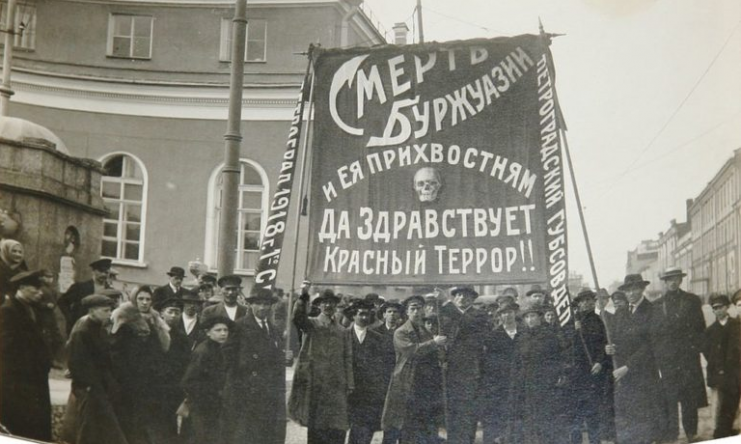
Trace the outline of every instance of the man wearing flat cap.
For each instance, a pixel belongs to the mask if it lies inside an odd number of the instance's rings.
[[[711,391],[714,405],[713,414],[715,426],[713,434],[713,439],[723,438],[738,435],[739,431],[733,427],[737,414],[741,397],[741,326],[738,318],[729,317],[728,310],[731,303],[727,295],[710,295],[709,303],[717,320],[706,329],[703,353],[707,361],[707,384]]]
[[[168,279],[168,283],[155,289],[153,295],[153,305],[156,305],[170,298],[182,298],[183,289],[182,284],[185,277],[185,271],[182,267],[173,266],[167,273]]]
[[[339,323],[335,312],[340,299],[332,290],[325,290],[314,299],[313,303],[319,307],[320,315],[309,318],[310,282],[304,282],[301,294],[294,307],[292,320],[297,328],[302,334],[302,343],[297,362],[288,408],[289,417],[300,425],[308,428],[308,444],[344,444],[346,432],[349,427],[348,410],[348,395],[354,388],[351,345],[345,330]]]
[[[100,294],[102,290],[111,288],[110,284],[109,275],[112,263],[111,259],[104,258],[91,262],[89,265],[92,271],[92,279],[86,281],[74,283],[60,298],[58,302],[59,307],[65,315],[67,322],[67,333],[71,332],[72,328],[79,318],[85,315],[88,312],[82,307],[81,302],[83,298],[92,294]]]
[[[45,343],[38,317],[36,307],[43,299],[41,276],[40,271],[26,271],[17,274],[10,279],[11,293],[0,308],[0,421],[13,435],[43,441],[51,441],[51,406],[48,377],[52,362],[52,357]]]
[[[590,444],[599,444],[602,439],[600,427],[601,423],[601,410],[602,396],[606,389],[605,385],[609,383],[609,377],[607,373],[609,356],[604,352],[607,342],[606,330],[603,321],[595,311],[597,293],[589,289],[583,289],[573,298],[572,303],[577,309],[575,316],[575,326],[572,339],[573,363],[569,380],[571,384],[569,397],[573,407],[572,411],[574,415],[571,427],[571,442],[575,444],[582,444],[582,427],[586,423],[589,440]]]
[[[652,338],[656,363],[661,376],[662,391],[668,415],[664,434],[662,438],[666,441],[675,441],[679,435],[679,422],[678,403],[681,408],[682,425],[689,440],[693,440],[698,432],[698,408],[708,406],[700,358],[705,328],[701,299],[696,295],[686,292],[680,288],[683,278],[687,275],[679,268],[673,267],[667,269],[661,276],[665,289],[663,295],[653,302],[654,314],[652,325]]]
[[[75,325],[68,342],[68,361],[72,381],[72,385],[65,415],[62,437],[65,441],[81,444],[94,444],[103,442],[117,444],[123,444],[127,442],[119,424],[116,411],[120,402],[120,387],[113,375],[110,347],[110,335],[106,327],[109,323],[114,302],[110,297],[100,294],[94,294],[84,298],[81,303],[88,313]]]
[[[447,366],[446,389],[447,395],[448,417],[446,421],[448,442],[454,444],[471,444],[475,437],[477,418],[476,399],[478,394],[480,381],[480,364],[484,350],[484,339],[488,331],[488,314],[472,305],[478,294],[471,286],[457,286],[450,290],[452,302],[440,308],[440,333],[450,339],[446,349],[445,362]]]
[[[219,278],[217,282],[221,292],[222,300],[214,305],[209,306],[203,309],[201,316],[204,321],[208,318],[214,316],[219,316],[226,317],[233,321],[235,321],[245,316],[248,312],[248,308],[238,303],[238,298],[242,288],[242,278],[236,275],[229,275]]]
[[[222,432],[224,436],[224,444],[281,444],[285,441],[286,425],[285,392],[285,370],[282,333],[271,320],[273,307],[278,301],[271,290],[255,286],[246,300],[250,307],[249,313],[237,320],[234,329],[223,349],[227,364],[227,372],[224,393],[224,406],[222,410]]]
[[[651,326],[653,315],[653,307],[643,294],[645,289],[650,282],[643,279],[640,274],[630,274],[625,277],[624,282],[618,289],[626,294],[629,306],[617,310],[612,320],[611,343],[605,348],[608,354],[614,355],[615,368],[613,375],[615,382],[615,423],[618,442],[624,443],[647,444],[659,439],[665,423],[665,406],[663,405],[658,371],[654,359],[654,349],[651,344]]]

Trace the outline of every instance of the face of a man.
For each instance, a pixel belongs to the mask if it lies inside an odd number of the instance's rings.
[[[88,314],[90,318],[99,323],[106,323],[111,317],[112,307],[108,306],[99,306],[101,307],[96,307],[89,309]]]
[[[617,298],[619,299],[614,299],[613,302],[617,310],[627,307],[627,301],[621,298]]]
[[[94,281],[100,285],[102,285],[106,283],[108,279],[109,275],[109,271],[107,270],[93,270],[92,272]]]
[[[628,299],[628,303],[635,304],[640,300],[643,295],[644,291],[644,287],[642,286],[635,285],[625,292]]]
[[[169,278],[169,282],[171,283],[173,287],[178,288],[182,285],[183,279],[182,277],[178,276],[170,276]]]
[[[226,324],[217,323],[206,332],[208,338],[220,344],[223,344],[228,340],[229,330]]]
[[[137,293],[136,300],[136,305],[140,312],[145,313],[149,312],[151,308],[152,304],[152,295],[144,291]]]
[[[581,300],[579,304],[579,311],[586,314],[587,313],[594,312],[595,308],[595,299],[590,298],[586,298]]]
[[[171,326],[175,326],[180,319],[182,313],[179,307],[166,307],[162,314],[162,316],[166,323]]]
[[[514,325],[516,321],[516,314],[514,310],[506,310],[500,313],[499,314],[499,320],[500,318],[502,324],[509,326]]]
[[[547,311],[543,316],[545,322],[550,325],[554,325],[556,320],[556,316],[555,312],[551,311]]]
[[[679,289],[683,279],[683,277],[679,276],[674,277],[668,278],[664,280],[664,284],[666,289],[671,292],[676,291]]]
[[[408,319],[413,323],[417,325],[421,325],[423,317],[423,306],[417,302],[412,302],[408,304],[406,311]]]
[[[232,285],[228,285],[222,288],[222,296],[223,294],[225,305],[232,306],[236,305],[240,287]]]
[[[38,303],[42,300],[43,294],[40,287],[32,285],[21,285],[18,290],[20,293],[22,298],[27,301],[34,303]]]
[[[723,320],[727,318],[728,316],[728,305],[727,305],[720,303],[716,303],[712,305],[712,309],[714,314],[718,320]]]
[[[373,315],[371,310],[366,308],[362,308],[357,310],[356,314],[353,317],[353,322],[360,327],[366,327],[371,324]]]
[[[539,313],[533,312],[529,312],[524,315],[523,319],[527,327],[531,328],[535,328],[541,324],[541,316]]]
[[[388,307],[385,311],[383,316],[385,321],[387,325],[392,325],[394,326],[398,324],[400,318],[400,314],[399,310],[395,307]]]
[[[462,310],[469,308],[472,304],[475,298],[467,293],[457,293],[453,298],[453,302],[455,306]]]
[[[337,305],[335,301],[327,299],[319,303],[319,307],[321,311],[321,313],[328,317],[332,317],[334,314],[336,310]]]
[[[269,315],[272,307],[272,304],[265,302],[256,302],[250,304],[252,311],[257,318],[262,320],[266,319]]]
[[[191,303],[185,302],[183,312],[189,317],[195,317],[198,311],[198,305],[194,303]]]
[[[532,303],[541,304],[543,304],[545,300],[545,294],[543,293],[538,292],[531,294],[529,297]]]

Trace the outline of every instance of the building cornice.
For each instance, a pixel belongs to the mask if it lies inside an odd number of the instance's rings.
[[[138,116],[212,120],[223,120],[227,119],[229,92],[228,84],[222,86],[152,82],[132,83],[83,78],[72,76],[46,75],[28,72],[14,73],[12,86],[15,92],[13,102],[44,107],[87,112]],[[291,120],[299,85],[285,85],[276,87],[244,88],[242,119],[264,121]]]

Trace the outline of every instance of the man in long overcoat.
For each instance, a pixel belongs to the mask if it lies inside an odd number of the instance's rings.
[[[626,293],[629,306],[617,310],[613,318],[612,343],[606,347],[608,353],[615,356],[615,369],[613,373],[615,381],[615,420],[618,443],[647,444],[659,439],[665,423],[665,409],[661,402],[660,381],[654,358],[654,350],[651,343],[651,324],[653,316],[653,307],[643,294],[645,287],[651,282],[643,280],[640,274],[631,274],[626,276],[623,284],[618,289]]]
[[[175,298],[182,298],[183,290],[182,284],[185,276],[185,272],[183,268],[174,266],[167,273],[169,282],[166,284],[155,288],[152,297],[154,306],[160,304],[168,299]]]
[[[12,296],[8,297],[0,308],[0,423],[16,436],[44,441],[51,441],[51,406],[48,377],[52,362],[52,358],[43,338],[41,327],[38,322],[35,305],[43,299],[40,275],[39,271],[29,271],[16,274],[10,280]]]
[[[120,387],[113,375],[110,348],[110,336],[106,328],[111,315],[111,309],[115,302],[108,297],[96,294],[85,297],[81,304],[88,310],[88,314],[75,326],[68,341],[69,367],[72,379],[72,387],[65,416],[63,439],[71,443],[80,444],[96,444],[100,443],[127,444],[126,439],[118,421],[116,408],[120,395]]]
[[[382,418],[383,431],[392,430],[400,431],[402,444],[438,444],[437,424],[443,407],[442,394],[441,368],[439,363],[438,352],[447,342],[447,337],[440,335],[434,336],[423,327],[423,313],[425,301],[422,296],[414,295],[403,301],[406,308],[407,321],[394,332],[394,345],[396,352],[396,363],[386,396]]]
[[[667,441],[675,441],[679,434],[678,403],[681,407],[682,425],[689,440],[693,439],[697,433],[698,423],[698,408],[708,406],[700,358],[705,328],[701,299],[696,295],[684,291],[679,287],[685,275],[680,268],[669,268],[660,276],[664,283],[666,290],[662,297],[654,301],[654,318],[652,322],[652,338],[657,366],[660,373],[663,396],[667,412],[667,420],[663,438]]]
[[[350,427],[349,444],[370,444],[375,431],[381,430],[381,416],[386,393],[388,380],[386,376],[385,361],[385,339],[381,333],[369,328],[375,318],[375,307],[372,301],[367,299],[353,302],[345,311],[345,315],[353,319],[353,323],[347,330],[352,351],[353,373],[355,388],[348,398]]]
[[[236,321],[234,330],[224,347],[228,367],[224,391],[224,402],[222,428],[225,444],[281,444],[285,441],[286,427],[285,388],[285,366],[283,349],[282,332],[271,320],[273,307],[279,301],[270,290],[258,287],[254,287],[250,296],[246,300],[251,309],[249,314]]]
[[[308,444],[344,444],[346,432],[349,427],[347,396],[354,388],[351,348],[346,332],[335,317],[336,306],[340,299],[330,290],[326,290],[313,301],[318,306],[321,313],[315,317],[309,317],[309,284],[305,282],[300,296],[294,307],[293,322],[302,334],[302,344],[296,364],[288,410],[289,417],[296,422],[308,428]]]
[[[94,294],[102,294],[102,290],[111,288],[109,277],[112,262],[111,259],[104,258],[91,262],[89,265],[92,271],[93,278],[86,281],[73,283],[66,292],[59,298],[58,305],[60,309],[66,317],[66,323],[67,333],[69,333],[78,319],[88,313],[82,306],[81,302],[84,297]]]
[[[473,302],[479,295],[472,287],[460,286],[451,288],[452,302],[440,308],[441,334],[448,337],[449,342],[446,351],[447,374],[446,374],[448,418],[446,420],[448,444],[472,444],[475,438],[478,410],[476,400],[478,396],[481,373],[481,361],[484,351],[484,342],[488,329],[488,317],[485,312],[474,307]]]
[[[601,407],[603,395],[605,391],[605,385],[609,383],[607,371],[609,358],[605,352],[607,341],[606,331],[602,320],[595,312],[597,294],[591,290],[587,289],[579,292],[572,302],[578,309],[576,316],[575,328],[571,339],[573,343],[573,365],[571,370],[569,398],[571,402],[573,418],[571,426],[571,443],[576,444],[582,444],[582,425],[586,423],[590,444],[599,444],[601,440]]]

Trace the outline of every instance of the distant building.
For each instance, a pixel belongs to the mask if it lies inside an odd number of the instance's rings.
[[[739,240],[741,229],[739,225],[741,210],[741,182],[738,177],[741,172],[741,150],[736,150],[732,158],[727,161],[694,200],[689,209],[692,229],[692,269],[691,287],[693,292],[702,295],[707,295],[714,292],[731,293],[740,287],[738,258],[741,254]]]
[[[687,275],[686,282],[691,282],[691,231],[689,210],[693,202],[692,198],[686,201],[686,222],[678,222],[674,218],[670,223],[670,227],[664,232],[659,234],[658,243],[658,262],[657,267],[660,273],[670,267],[680,267]]]
[[[661,285],[659,281],[659,241],[655,240],[644,240],[633,250],[628,252],[626,267],[626,274],[641,274],[644,279],[652,282],[646,289],[646,295],[653,295],[661,291]]]
[[[221,194],[223,159],[229,89],[231,32],[233,0],[31,0],[19,3],[17,14],[27,26],[22,38],[16,38],[12,84],[15,91],[9,114],[36,122],[54,131],[66,144],[73,156],[88,157],[100,162],[105,170],[100,190],[107,212],[102,223],[102,237],[90,238],[82,231],[83,244],[97,243],[97,253],[113,259],[122,282],[165,284],[167,271],[173,265],[187,268],[189,261],[199,260],[215,271]],[[242,113],[241,184],[237,205],[239,214],[235,271],[245,277],[246,292],[251,286],[262,230],[265,226],[269,201],[274,191],[297,94],[308,63],[306,52],[311,42],[326,47],[369,46],[386,43],[385,36],[360,0],[249,0],[247,9],[248,23]],[[295,232],[286,233],[284,264],[292,264]],[[278,277],[278,285],[291,289],[291,266],[285,266]],[[305,239],[300,239],[298,267],[303,267]],[[291,214],[302,197],[296,195]],[[297,269],[299,284],[304,271]]]

